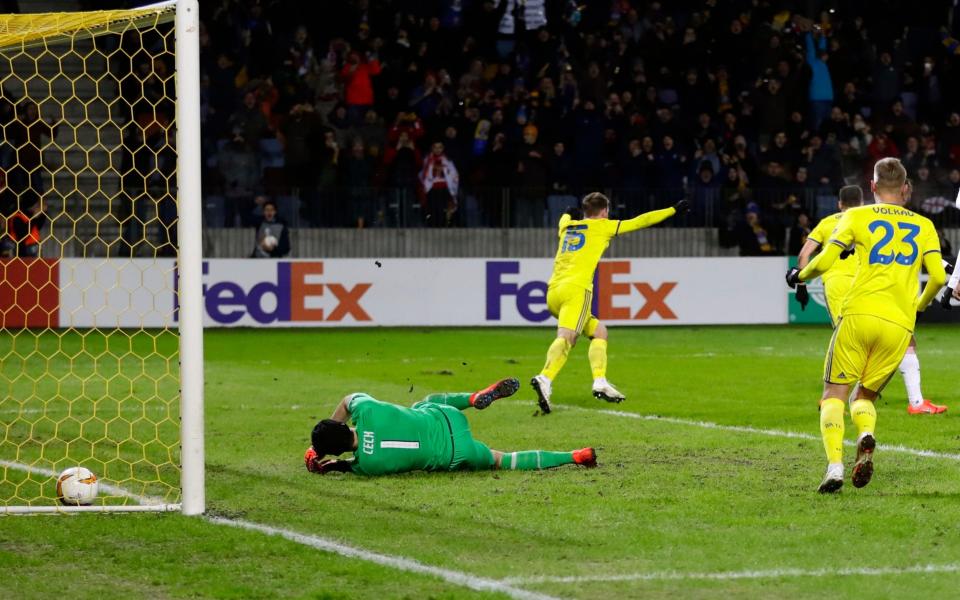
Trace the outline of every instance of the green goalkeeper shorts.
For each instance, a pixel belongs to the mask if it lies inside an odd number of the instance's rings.
[[[493,468],[495,463],[493,454],[489,447],[473,438],[466,418],[459,410],[443,407],[444,413],[449,419],[454,447],[453,460],[448,470],[489,470]]]

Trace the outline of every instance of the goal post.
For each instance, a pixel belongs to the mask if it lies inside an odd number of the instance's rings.
[[[199,9],[197,0],[172,0],[135,9],[73,13],[0,15],[0,394],[0,515],[26,513],[175,511],[194,516],[205,511],[203,377]],[[99,495],[90,506],[68,506],[57,501],[57,475],[68,467],[86,467],[98,477]]]
[[[180,247],[179,293],[180,301],[180,343],[181,411],[182,512],[187,515],[202,514],[205,509],[205,489],[203,385],[203,342],[201,188],[200,154],[201,142],[199,50],[199,6],[197,0],[179,0],[176,13],[177,131],[179,191],[178,197],[185,200],[178,203],[180,212],[178,223]]]

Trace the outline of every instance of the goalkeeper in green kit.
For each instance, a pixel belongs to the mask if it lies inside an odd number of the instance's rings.
[[[432,394],[409,408],[379,401],[363,393],[350,394],[339,403],[331,418],[320,421],[312,431],[311,444],[304,456],[306,467],[312,473],[351,472],[362,475],[381,475],[421,470],[428,471],[487,470],[495,469],[538,470],[573,464],[596,467],[596,454],[592,447],[568,452],[529,451],[503,452],[493,450],[472,437],[467,420],[460,411],[471,407],[482,410],[498,399],[513,395],[519,388],[519,380],[511,378],[499,381],[478,392]],[[347,460],[324,457],[337,456],[351,451],[354,458]],[[355,427],[348,427],[347,420],[352,420]]]

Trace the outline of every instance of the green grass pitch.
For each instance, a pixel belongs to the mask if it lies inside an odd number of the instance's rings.
[[[513,587],[560,598],[852,598],[955,597],[960,586],[959,572],[838,574],[841,569],[891,569],[929,565],[960,569],[960,460],[878,450],[873,483],[858,491],[847,485],[837,497],[815,494],[826,463],[819,440],[701,427],[697,421],[817,435],[821,361],[830,331],[824,327],[612,328],[609,377],[629,398],[619,407],[592,399],[585,345],[578,345],[555,385],[555,414],[538,417],[527,379],[539,370],[552,333],[549,329],[341,330],[215,330],[206,332],[207,499],[211,514],[275,526],[490,579],[519,581]],[[474,591],[431,576],[406,572],[320,551],[285,540],[176,514],[0,517],[0,597],[39,598],[68,594],[71,598],[131,597],[148,598],[461,598],[506,596]],[[475,436],[498,450],[599,448],[599,469],[566,468],[545,472],[419,473],[372,479],[336,474],[323,477],[307,474],[301,461],[311,427],[348,392],[365,391],[383,400],[410,405],[430,391],[471,390],[511,374],[525,383],[517,397],[468,414]],[[879,403],[878,441],[946,453],[958,453],[956,366],[960,361],[955,331],[946,326],[923,326],[918,332],[924,389],[929,398],[952,405],[944,416],[908,417],[902,381],[896,376]],[[769,571],[768,576],[740,578],[689,578],[690,574]],[[634,419],[599,411],[609,409],[675,419]]]

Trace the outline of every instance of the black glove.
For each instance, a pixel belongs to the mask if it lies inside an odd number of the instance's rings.
[[[690,204],[686,199],[682,199],[676,203],[673,207],[678,215],[686,214],[690,209]]]
[[[317,463],[316,472],[323,475],[332,472],[341,472],[343,473],[351,471],[352,461],[348,460],[328,459]]]
[[[948,286],[944,290],[942,295],[939,300],[940,305],[943,309],[948,310],[952,309],[951,303],[952,291]]]
[[[796,294],[795,292],[796,299],[801,306],[801,308],[804,312],[810,298],[807,286],[803,284],[799,284],[796,288]]]
[[[854,254],[855,248],[851,246],[846,248],[840,253],[839,257],[842,261],[846,259]]]
[[[799,277],[799,274],[801,270],[799,267],[793,267],[786,273],[786,281],[788,286],[793,290],[797,285],[802,283]]]
[[[947,261],[943,261],[947,264],[944,265],[945,272],[949,275],[952,275],[954,271],[955,267],[955,265]]]
[[[578,207],[569,207],[564,213],[568,215],[574,220],[582,220],[584,215],[582,209]]]

